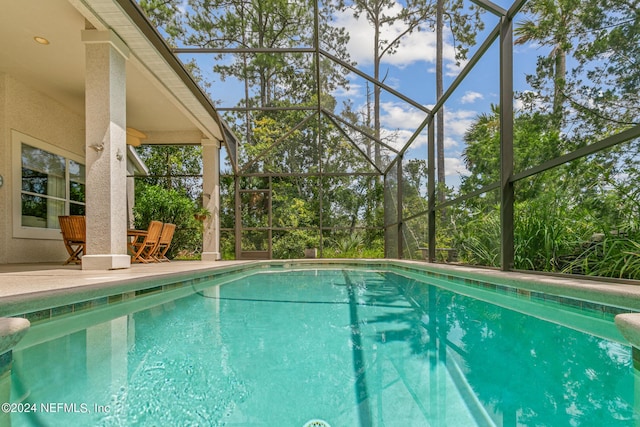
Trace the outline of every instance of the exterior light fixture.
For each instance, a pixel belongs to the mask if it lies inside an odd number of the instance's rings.
[[[147,135],[140,131],[136,129],[131,127],[126,127],[126,144],[136,147],[140,146],[142,144],[142,140],[147,138]]]
[[[43,37],[39,36],[35,36],[34,39],[37,43],[44,45],[48,45],[50,44],[49,40]]]

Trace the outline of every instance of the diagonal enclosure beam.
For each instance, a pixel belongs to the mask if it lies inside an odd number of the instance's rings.
[[[488,11],[501,18],[507,15],[507,10],[492,2],[488,0],[470,0],[475,4]]]
[[[580,148],[574,151],[547,161],[541,164],[525,170],[513,175],[512,181],[515,182],[546,171],[561,165],[598,152],[640,137],[640,124],[599,141]]]
[[[516,0],[512,5],[507,12],[506,17],[509,19],[513,19],[513,18],[524,6],[524,4],[529,0]]]
[[[407,142],[400,151],[398,155],[403,155],[410,147],[417,138],[422,132],[427,125],[433,121],[434,114],[429,114],[422,122],[414,132]]]
[[[403,156],[413,143],[426,127],[430,125],[433,121],[434,115],[430,113],[422,122],[414,132],[407,142],[403,147],[398,153],[399,156]],[[385,174],[389,173],[394,164],[397,159],[394,159],[385,171]]]
[[[323,111],[325,115],[337,128],[345,137],[364,157],[379,173],[381,176],[383,173],[370,157],[356,144],[343,128],[332,116],[327,114]]]
[[[365,79],[371,83],[383,89],[420,110],[426,113],[430,113],[430,110],[426,107],[386,85],[383,83],[378,81],[367,74],[361,71],[337,57],[321,49],[320,48],[320,53],[324,56],[333,61],[346,68],[350,71],[356,74]]]
[[[322,112],[325,114],[335,119],[356,131],[371,139],[375,142],[379,144],[397,154],[400,152],[398,150],[388,145],[379,139],[373,136],[369,135],[365,133],[360,129],[338,116],[337,116],[329,111],[323,107]]]
[[[438,111],[458,87],[471,71],[499,36],[500,32],[500,23],[498,23],[488,36],[480,47],[475,53],[456,78],[444,93],[441,99],[437,100],[436,104],[433,106],[432,111],[434,112]]]

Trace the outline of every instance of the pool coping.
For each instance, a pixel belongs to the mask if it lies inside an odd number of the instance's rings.
[[[640,370],[640,314],[636,313],[630,313],[628,314],[620,314],[615,317],[615,323],[617,327],[622,334],[629,342],[633,348],[633,362],[636,369]]]
[[[100,272],[100,276],[88,276],[90,280],[82,277],[78,278],[76,283],[71,283],[67,286],[56,286],[49,289],[43,289],[31,292],[22,292],[9,295],[0,296],[0,317],[8,317],[73,304],[78,304],[133,292],[140,292],[164,286],[177,285],[185,282],[249,268],[255,263],[248,261],[241,262],[220,264],[211,263],[201,264],[196,262],[191,269],[172,271],[165,270],[160,272],[146,271],[136,274],[125,274],[121,277],[122,270]],[[43,276],[39,276],[41,281]]]
[[[565,277],[535,274],[523,272],[504,271],[459,265],[441,264],[427,264],[414,261],[400,260],[400,264],[407,264],[419,268],[420,264],[426,265],[425,270],[455,277],[467,279],[471,281],[479,281],[501,286],[512,287],[531,292],[537,292],[556,296],[560,299],[564,298],[573,299],[623,308],[632,311],[640,311],[640,285],[601,280],[595,280],[571,276]]]
[[[221,263],[200,263],[190,264],[195,268],[178,271],[148,271],[138,276],[126,274],[121,277],[103,271],[103,276],[93,276],[93,283],[57,286],[51,289],[43,289],[33,292],[23,292],[10,295],[0,296],[0,318],[18,316],[37,321],[45,318],[116,301],[131,295],[135,296],[151,291],[201,282],[215,276],[257,271],[262,268],[298,266],[302,268],[341,266],[359,266],[404,269],[437,277],[462,279],[465,284],[517,292],[534,293],[552,297],[557,302],[575,305],[575,301],[583,301],[591,307],[617,307],[622,312],[640,312],[640,285],[586,279],[572,276],[565,277],[549,276],[520,272],[510,272],[459,265],[425,263],[421,261],[390,259],[296,259],[292,260],[262,260]],[[623,317],[622,324],[616,320],[616,324],[625,337],[635,337],[631,343],[634,348],[640,348],[640,313],[618,314]],[[44,281],[46,276],[34,276],[37,280]]]

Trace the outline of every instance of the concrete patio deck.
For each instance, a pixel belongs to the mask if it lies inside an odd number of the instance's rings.
[[[119,282],[127,280],[157,277],[179,273],[186,273],[225,267],[247,263],[249,261],[217,261],[213,262],[195,261],[174,261],[169,263],[151,264],[133,264],[131,268],[118,270],[88,271],[82,270],[80,266],[45,263],[21,264],[10,264],[0,265],[0,306],[3,298],[25,296],[44,292],[76,288],[89,285],[107,284],[111,282]]]

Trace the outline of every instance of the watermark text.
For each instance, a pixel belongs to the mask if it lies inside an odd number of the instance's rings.
[[[76,413],[80,414],[101,413],[109,413],[111,409],[109,405],[105,405],[84,403],[52,402],[34,403],[11,403],[5,402],[0,405],[0,410],[4,413]]]

